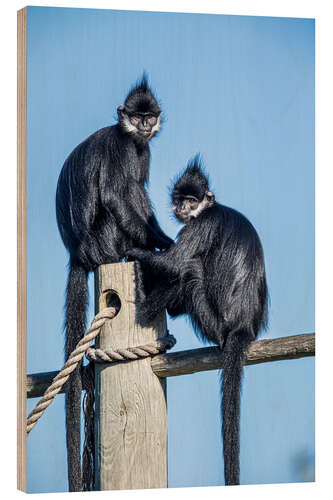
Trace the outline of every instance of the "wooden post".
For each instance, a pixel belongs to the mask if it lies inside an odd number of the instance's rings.
[[[150,358],[109,365],[96,365],[95,372],[96,382],[96,490],[159,488],[167,486],[167,445],[166,386],[152,371]],[[142,327],[136,323],[135,274],[134,262],[104,265],[100,266],[95,273],[95,285],[96,309],[100,310],[111,304],[114,297],[119,297],[121,305],[118,315],[104,326],[98,338],[99,346],[104,349],[114,349],[142,345],[166,334],[166,318],[164,312],[148,327]]]

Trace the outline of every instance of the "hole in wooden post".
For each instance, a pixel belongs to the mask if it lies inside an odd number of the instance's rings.
[[[119,296],[117,292],[113,290],[106,290],[103,294],[103,301],[105,305],[105,307],[114,307],[116,310],[116,315],[118,314],[121,308],[121,301]]]

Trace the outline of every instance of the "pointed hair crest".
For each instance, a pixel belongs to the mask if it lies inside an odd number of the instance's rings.
[[[207,174],[204,171],[200,154],[197,154],[190,160],[182,173],[174,180],[170,189],[171,198],[173,202],[178,199],[188,195],[195,196],[200,202],[204,197],[205,193],[209,190],[209,183]]]
[[[136,84],[131,88],[125,100],[124,104],[126,109],[128,113],[141,112],[151,112],[157,114],[161,113],[161,109],[158,105],[157,100],[152,91],[149,85],[149,79],[148,75],[145,70],[142,75],[141,79],[137,80]]]
[[[150,90],[149,85],[149,78],[148,74],[145,69],[142,74],[141,79],[138,79],[135,85],[135,87],[138,91],[139,89],[143,92],[147,92],[145,91]]]

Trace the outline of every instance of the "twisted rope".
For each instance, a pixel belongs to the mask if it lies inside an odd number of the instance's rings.
[[[43,396],[29,415],[27,421],[27,435],[35,425],[46,409],[51,403],[76,367],[93,341],[98,335],[101,329],[107,320],[113,319],[117,313],[116,308],[112,307],[104,309],[96,315],[92,322],[91,326],[87,331],[84,337],[80,340],[61,370],[53,380],[51,384],[45,392]]]
[[[157,340],[145,345],[123,349],[115,349],[117,350],[109,349],[105,350],[98,348],[89,348],[86,352],[86,356],[88,360],[98,363],[110,363],[114,362],[134,360],[151,356],[164,352],[168,349],[171,349],[176,343],[176,339],[171,335],[168,332],[167,335],[158,339]]]

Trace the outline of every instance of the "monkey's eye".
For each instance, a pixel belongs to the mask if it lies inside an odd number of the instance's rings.
[[[156,125],[157,121],[157,117],[153,115],[148,115],[147,118],[149,125],[153,126]]]
[[[193,196],[188,196],[184,199],[188,200],[188,201],[190,204],[195,203],[199,202],[198,201],[194,196],[192,197]]]
[[[130,118],[130,120],[131,124],[136,126],[137,125],[139,124],[140,120],[140,116],[136,115],[132,115]]]
[[[198,201],[194,199],[189,199],[189,203],[191,208],[196,208],[198,204]]]

